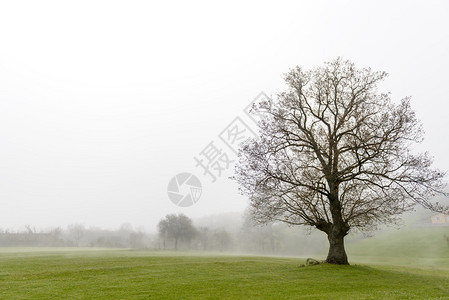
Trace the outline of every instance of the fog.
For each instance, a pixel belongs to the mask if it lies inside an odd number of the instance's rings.
[[[392,98],[398,100],[411,95],[413,108],[425,126],[426,138],[417,150],[428,151],[434,158],[434,166],[449,171],[447,131],[449,48],[449,3],[445,1],[390,1],[362,2],[358,1],[246,2],[229,1],[221,5],[198,1],[153,3],[146,2],[78,1],[70,3],[61,1],[17,2],[0,3],[0,198],[3,204],[0,213],[1,232],[50,233],[59,228],[55,245],[161,248],[156,229],[158,222],[169,213],[182,213],[192,218],[196,227],[208,227],[212,234],[225,229],[233,242],[225,249],[215,245],[210,250],[301,255],[327,244],[324,236],[313,232],[307,240],[304,229],[281,228],[282,243],[274,246],[256,240],[244,247],[239,241],[248,201],[238,193],[236,184],[228,178],[233,175],[233,163],[213,181],[194,160],[212,141],[234,161],[236,157],[219,135],[238,117],[251,129],[254,125],[244,110],[262,91],[271,96],[284,89],[282,74],[297,65],[310,68],[340,56],[351,60],[358,66],[387,71],[390,75],[381,88],[392,93]],[[184,172],[194,174],[201,182],[201,195],[194,205],[181,207],[171,201],[167,192],[168,184],[174,176]],[[85,235],[77,240],[76,229],[82,228]],[[285,243],[298,236],[293,245]],[[229,227],[230,218],[236,222]]]
[[[17,251],[25,251],[23,247],[36,250],[38,246],[41,252],[56,248],[62,251],[66,247],[80,250],[103,249],[114,249],[147,251],[147,253],[164,250],[169,252],[178,251],[184,255],[212,255],[216,254],[312,257],[323,260],[327,254],[328,244],[326,235],[320,231],[296,226],[290,226],[280,223],[273,223],[262,226],[253,223],[247,212],[243,213],[228,213],[216,214],[193,219],[193,234],[189,235],[186,231],[180,234],[178,242],[171,236],[147,231],[143,228],[136,228],[129,224],[122,224],[114,229],[109,229],[79,224],[71,224],[66,227],[56,227],[39,230],[29,225],[18,231],[0,229],[0,247],[11,247]],[[427,210],[419,209],[415,212],[406,214],[400,224],[379,227],[376,231],[358,232],[352,231],[346,238],[346,247],[352,263],[389,264],[412,266],[447,268],[447,255],[449,248],[449,232],[446,224],[434,224],[431,219],[433,214]]]

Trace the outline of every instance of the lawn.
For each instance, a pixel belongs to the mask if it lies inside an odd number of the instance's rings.
[[[427,268],[431,267],[435,268],[444,269],[449,273],[449,245],[445,237],[449,235],[449,227],[443,227],[404,228],[398,230],[392,230],[376,233],[374,237],[361,240],[346,244],[349,256],[353,262],[384,264],[390,264],[406,266],[411,266]]]
[[[55,299],[59,298],[78,299],[251,299],[427,299],[449,299],[449,271],[432,268],[419,268],[385,265],[362,265],[340,266],[323,264],[318,266],[302,267],[303,259],[247,256],[230,256],[209,254],[118,250],[102,250],[44,249],[29,251],[25,249],[1,249],[0,254],[0,299]]]

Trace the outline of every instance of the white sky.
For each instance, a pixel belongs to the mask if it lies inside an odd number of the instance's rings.
[[[426,140],[420,149],[429,151],[435,157],[435,166],[449,171],[448,117],[449,88],[449,1],[324,1],[260,2],[226,1],[219,5],[211,2],[166,1],[158,5],[143,1],[4,1],[0,5],[0,202],[0,228],[16,228],[28,224],[39,228],[76,223],[112,228],[126,222],[150,229],[167,213],[182,212],[192,217],[244,209],[248,202],[237,193],[236,185],[228,179],[229,172],[212,184],[196,167],[193,158],[229,124],[260,91],[273,94],[283,88],[281,75],[293,66],[313,67],[340,56],[352,60],[356,65],[389,72],[390,76],[382,87],[396,100],[411,95],[413,106],[426,129]],[[178,208],[167,198],[167,185],[170,178],[180,172],[194,172],[203,183],[203,194],[198,204],[188,208]]]

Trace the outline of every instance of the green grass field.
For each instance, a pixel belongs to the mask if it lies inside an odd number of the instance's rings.
[[[352,262],[383,264],[393,264],[395,265],[445,269],[449,273],[449,245],[444,236],[449,236],[449,227],[443,227],[404,228],[399,230],[390,230],[383,232],[377,233],[374,237],[346,244],[348,255]]]
[[[304,261],[297,258],[285,258],[246,256],[229,256],[208,254],[120,250],[76,249],[23,249],[5,248],[0,250],[0,299],[145,299],[325,299],[449,299],[449,274],[448,269],[422,268],[386,265],[362,265],[340,266],[323,264],[317,266],[299,267]]]

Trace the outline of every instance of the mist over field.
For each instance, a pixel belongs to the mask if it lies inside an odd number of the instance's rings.
[[[0,299],[135,299],[139,298],[210,299],[294,299],[399,299],[444,298],[449,296],[449,143],[448,138],[449,2],[442,0],[420,1],[229,1],[221,3],[206,1],[70,1],[4,1],[0,3],[0,252]]]
[[[96,249],[132,249],[152,251],[179,251],[188,255],[197,255],[201,253],[257,255],[324,258],[328,248],[326,236],[321,232],[315,229],[292,226],[276,223],[262,226],[254,224],[246,213],[234,212],[206,216],[194,219],[193,222],[196,232],[192,238],[181,237],[177,250],[173,239],[168,238],[164,246],[163,237],[158,234],[157,230],[147,231],[143,228],[134,228],[128,223],[112,229],[72,224],[66,227],[55,227],[41,230],[28,226],[23,230],[16,231],[0,229],[0,247],[7,249],[20,249],[16,247],[30,247],[31,251],[53,247],[59,249],[75,247],[81,250]],[[346,237],[346,246],[351,262],[356,263],[392,264],[410,266],[449,268],[449,226],[445,224],[432,224],[431,217],[435,214],[422,208],[405,216],[399,225],[381,226],[376,230],[367,232],[355,232]]]

